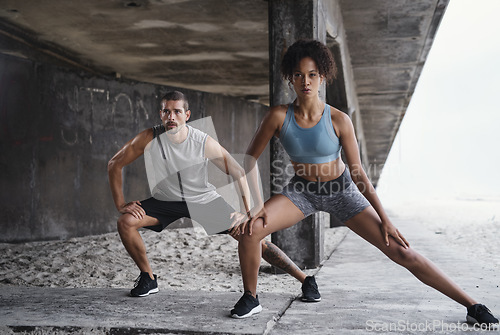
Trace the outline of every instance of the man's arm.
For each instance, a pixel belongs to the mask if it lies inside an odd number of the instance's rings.
[[[125,202],[123,191],[122,171],[124,167],[130,164],[143,154],[146,146],[153,138],[153,129],[147,129],[140,133],[135,137],[124,145],[110,160],[108,163],[108,175],[112,196],[116,207],[119,212],[123,214],[128,213],[141,220],[144,217],[145,213],[138,201],[133,201],[129,203]]]

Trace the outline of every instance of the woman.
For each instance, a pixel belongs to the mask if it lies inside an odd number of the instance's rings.
[[[319,90],[322,83],[333,79],[335,72],[335,64],[329,49],[319,41],[298,41],[288,49],[282,61],[281,68],[282,75],[292,86],[297,96],[292,104],[272,107],[263,120],[248,148],[247,155],[257,159],[261,154],[272,136],[278,137],[291,159],[295,174],[281,194],[271,197],[243,229],[239,245],[239,255],[245,293],[231,312],[233,317],[247,317],[261,310],[256,293],[257,280],[260,261],[260,241],[266,236],[276,231],[290,227],[315,211],[324,211],[334,215],[354,232],[378,248],[392,260],[405,267],[424,283],[434,288],[468,308],[467,320],[474,323],[491,324],[499,323],[484,305],[480,305],[453,282],[431,262],[411,248],[405,238],[391,222],[383,208],[375,190],[362,167],[353,125],[349,117],[344,113],[325,104],[319,97]],[[343,147],[348,169],[339,155]]]

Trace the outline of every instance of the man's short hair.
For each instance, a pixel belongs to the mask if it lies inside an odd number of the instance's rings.
[[[180,100],[184,102],[184,106],[183,106],[185,111],[189,110],[189,105],[188,101],[186,97],[182,92],[178,91],[171,91],[169,92],[168,92],[161,98],[160,103],[163,101],[178,101]]]

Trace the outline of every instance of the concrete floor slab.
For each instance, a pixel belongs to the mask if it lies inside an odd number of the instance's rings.
[[[128,290],[120,289],[67,289],[28,287],[3,287],[0,294],[0,326],[7,327],[14,331],[59,330],[59,332],[69,332],[80,331],[84,333],[141,334],[147,333],[172,334],[263,334],[268,326],[268,322],[284,312],[293,297],[289,295],[267,294],[260,299],[263,309],[259,315],[242,320],[229,318],[229,311],[240,297],[240,293],[231,293],[163,290],[144,298],[133,298],[128,296]]]
[[[465,323],[465,308],[420,282],[405,269],[395,264],[372,246],[353,233],[349,233],[320,270],[316,277],[323,300],[318,303],[304,303],[289,295],[262,293],[259,298],[264,309],[259,315],[243,320],[235,320],[228,316],[229,311],[239,298],[240,293],[199,292],[163,290],[146,298],[130,298],[126,289],[68,289],[3,286],[0,292],[0,333],[59,334],[75,333],[118,334],[267,334],[275,335],[304,334],[468,334],[486,333],[479,329],[475,329]],[[448,243],[445,237],[409,220],[393,220],[395,224],[410,242],[413,248],[430,259],[476,300],[487,305],[497,317],[500,313],[500,290],[499,269],[490,265],[487,259],[477,259],[469,252]]]
[[[481,331],[465,324],[466,309],[428,286],[424,285],[405,269],[394,263],[379,251],[351,231],[322,268],[316,277],[322,297],[321,303],[305,304],[295,300],[273,328],[272,334],[411,334],[469,334]],[[499,269],[490,266],[487,259],[477,259],[463,250],[449,244],[445,237],[409,220],[398,220],[393,222],[409,241],[413,248],[430,259],[472,297],[490,308],[497,317],[500,313]]]

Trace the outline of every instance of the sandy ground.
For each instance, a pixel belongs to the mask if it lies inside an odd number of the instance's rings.
[[[131,289],[139,271],[124,248],[117,232],[103,235],[73,238],[67,240],[13,244],[0,244],[0,285],[97,288],[106,287]],[[237,251],[237,241],[226,235],[208,236],[199,225],[192,228],[167,229],[160,233],[141,231],[154,272],[158,275],[159,286],[183,290],[230,291],[241,292],[242,286]],[[300,293],[300,282],[288,275],[274,275],[269,264],[263,260],[261,264],[259,282],[259,291],[296,293]],[[346,227],[325,229],[325,254],[329,256],[345,235]],[[305,270],[307,274],[314,274],[318,269]]]
[[[79,287],[92,288],[109,287],[130,289],[139,272],[122,245],[117,232],[104,235],[70,239],[66,240],[15,244],[0,244],[0,285],[40,286],[47,287]],[[208,236],[199,225],[192,228],[168,229],[160,233],[146,231],[142,232],[154,271],[158,274],[160,287],[166,287],[183,290],[230,291],[240,292],[242,287],[237,252],[237,242],[228,236]],[[500,269],[500,201],[469,199],[402,203],[390,203],[385,206],[396,223],[398,218],[414,220],[416,224],[432,229],[437,234],[444,234],[450,243],[457,245],[476,257],[489,258],[492,266]],[[289,275],[273,275],[269,264],[262,260],[258,289],[262,292],[273,292],[300,293],[300,283]],[[346,234],[347,227],[325,229],[325,255],[330,255]],[[318,269],[305,270],[307,274],[314,274]],[[412,236],[406,236],[410,243]]]

